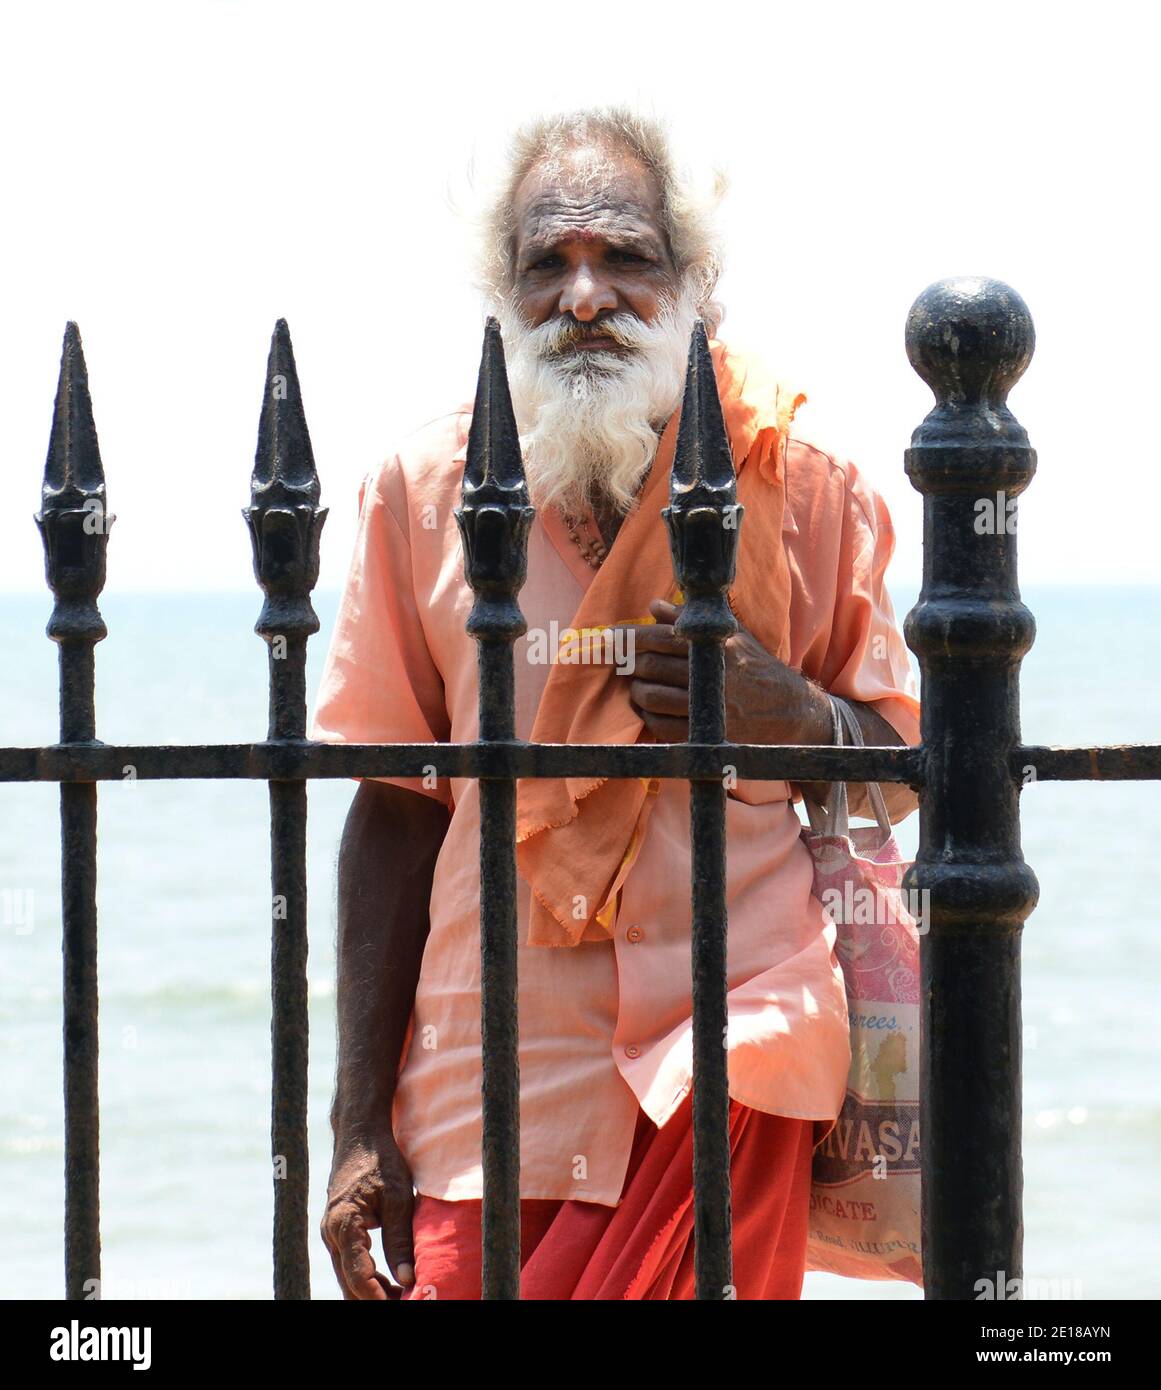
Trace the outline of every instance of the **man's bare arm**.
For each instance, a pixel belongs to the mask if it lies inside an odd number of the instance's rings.
[[[388,1267],[402,1285],[413,1283],[412,1176],[391,1132],[391,1113],[400,1058],[412,1011],[429,924],[429,903],[436,859],[448,825],[448,808],[434,799],[392,784],[364,781],[358,788],[346,821],[339,854],[337,973],[338,1056],[332,1118],[334,1153],[323,1232],[345,1298],[386,1299],[397,1295],[372,1260],[370,1231],[380,1227]]]
[[[843,697],[859,724],[866,745],[877,747],[902,746],[904,741],[890,723],[870,705]],[[918,794],[905,784],[879,783],[892,824],[901,820],[917,809]],[[848,783],[848,814],[873,817],[865,786],[861,783]],[[824,807],[828,804],[832,784],[824,782],[800,784],[803,795]],[[833,744],[833,727],[829,711],[829,701],[819,711],[818,737],[809,740],[821,744]],[[850,740],[844,729],[844,744]]]

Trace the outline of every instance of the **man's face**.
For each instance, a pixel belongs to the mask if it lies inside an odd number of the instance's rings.
[[[660,189],[651,171],[626,152],[605,155],[612,167],[596,188],[587,187],[576,171],[593,152],[581,149],[566,159],[564,174],[551,175],[541,166],[534,167],[522,180],[515,199],[516,235],[513,300],[532,329],[559,319],[573,326],[560,348],[567,353],[598,351],[624,353],[629,350],[603,332],[602,322],[615,315],[629,315],[648,325],[677,293],[677,274],[660,220]]]
[[[657,451],[659,435],[681,400],[690,336],[698,314],[697,288],[679,277],[662,227],[660,190],[652,173],[632,156],[576,150],[555,173],[534,166],[517,189],[514,208],[516,231],[514,285],[497,306],[504,338],[510,388],[534,503],[578,510],[598,497],[628,511]]]

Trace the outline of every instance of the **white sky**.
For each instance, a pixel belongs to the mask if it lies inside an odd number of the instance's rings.
[[[0,34],[0,246],[0,449],[9,519],[0,551],[0,590],[43,588],[42,544],[34,524],[64,322],[75,317],[84,336],[112,511],[108,590],[253,587],[244,523],[269,334],[278,315],[290,321],[328,517],[320,588],[340,585],[351,547],[359,479],[406,433],[472,392],[483,318],[468,279],[462,204],[471,159],[487,167],[509,126],[537,110],[621,99],[671,118],[680,150],[729,168],[725,340],[758,350],[810,395],[798,423],[867,471],[888,500],[899,537],[895,578],[919,575],[921,503],[902,472],[902,452],[932,399],[905,360],[902,324],[917,293],[946,274],[987,274],[1009,281],[1027,300],[1037,324],[1039,351],[1011,403],[1038,447],[1041,471],[1020,505],[1021,578],[1026,582],[1161,582],[1155,515],[1158,283],[1156,20],[1146,4],[904,4],[441,4],[427,6],[231,3],[73,5],[49,1],[7,9]]]

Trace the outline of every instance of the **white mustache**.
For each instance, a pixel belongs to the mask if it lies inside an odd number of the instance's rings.
[[[546,358],[558,355],[577,342],[606,338],[616,345],[633,350],[639,350],[650,342],[652,337],[649,326],[630,313],[618,313],[593,323],[584,323],[565,317],[552,320],[529,332],[530,339],[538,356]]]
[[[698,308],[694,286],[684,286],[676,300],[663,302],[655,319],[647,323],[625,309],[586,324],[565,313],[534,329],[512,301],[500,306],[510,386],[530,488],[537,506],[558,504],[575,511],[600,491],[626,511],[633,505],[638,487],[655,454],[661,427],[681,400],[690,337]],[[584,339],[592,345],[589,350],[568,351],[569,344]]]

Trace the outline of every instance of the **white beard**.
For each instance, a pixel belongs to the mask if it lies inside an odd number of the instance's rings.
[[[558,318],[532,329],[508,301],[499,310],[509,381],[531,499],[536,506],[555,505],[568,513],[579,514],[601,497],[627,513],[654,459],[662,429],[682,398],[690,338],[698,313],[694,292],[687,287],[648,324],[631,314],[616,314],[598,324],[628,350],[623,352],[567,348],[574,320]]]

